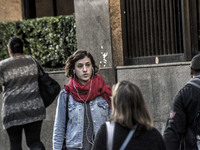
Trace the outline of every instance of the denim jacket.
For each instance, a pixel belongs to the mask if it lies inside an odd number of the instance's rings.
[[[68,115],[69,119],[67,125],[66,144],[68,148],[82,148],[83,146],[82,141],[83,143],[83,134],[84,126],[83,128],[84,122],[84,103],[79,102],[75,101],[71,95],[69,95],[68,110]],[[53,142],[53,150],[61,150],[64,138],[65,125],[66,117],[66,106],[67,92],[64,90],[62,90],[59,95],[57,104],[57,108],[56,113],[54,125]],[[109,105],[108,104],[105,99],[104,100],[102,96],[98,96],[100,97],[97,97],[93,100],[89,102],[90,109],[93,122],[93,127],[95,135],[102,124],[106,122],[110,113]]]

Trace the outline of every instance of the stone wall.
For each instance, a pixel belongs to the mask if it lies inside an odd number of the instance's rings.
[[[132,82],[139,86],[142,92],[145,99],[150,112],[153,119],[154,125],[161,133],[163,133],[165,126],[167,118],[168,118],[171,107],[173,100],[173,98],[180,89],[190,78],[190,69],[188,61],[183,63],[173,63],[165,64],[151,65],[129,66],[117,67],[117,81],[127,80]]]
[[[21,0],[0,0],[0,22],[5,21],[12,21],[21,20],[22,18]]]

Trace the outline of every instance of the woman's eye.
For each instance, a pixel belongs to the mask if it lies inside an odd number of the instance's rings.
[[[80,68],[84,65],[79,65],[76,67]]]
[[[88,67],[92,64],[86,64],[87,68]]]

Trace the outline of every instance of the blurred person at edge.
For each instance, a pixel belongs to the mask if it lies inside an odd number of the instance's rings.
[[[97,73],[99,69],[96,65],[92,55],[88,52],[84,50],[77,50],[67,59],[65,69],[67,77],[71,77],[69,82],[60,93],[58,99],[56,114],[55,118],[53,138],[53,150],[61,150],[63,143],[65,133],[66,117],[66,103],[68,103],[68,115],[66,137],[66,146],[68,150],[90,150],[93,144],[95,136],[99,128],[103,123],[107,121],[110,113],[110,104],[111,102],[110,98],[111,94],[111,90],[110,86],[106,85],[104,79]],[[69,99],[67,102],[67,94],[69,94]]]
[[[3,126],[6,130],[8,134],[10,142],[10,150],[22,150],[22,130],[24,130],[26,139],[26,143],[30,150],[45,150],[44,146],[40,139],[41,128],[43,120],[45,117],[45,107],[39,91],[38,82],[38,74],[39,76],[38,68],[36,63],[31,56],[23,54],[24,49],[22,40],[17,37],[11,37],[8,44],[8,50],[10,57],[0,62],[0,93],[4,88],[3,93],[3,99],[2,112]]]
[[[190,70],[191,78],[186,84],[177,94],[174,98],[172,107],[167,121],[166,126],[164,133],[164,139],[167,145],[168,150],[200,150],[200,115],[200,62],[200,53],[192,58],[190,65]]]
[[[107,127],[104,123],[100,128],[96,136],[94,144],[92,150],[107,150],[107,144],[112,147],[113,150],[117,150],[121,147],[130,131],[131,129],[135,130],[135,131],[128,144],[126,148],[128,150],[165,150],[166,148],[165,143],[159,131],[155,128],[153,126],[152,120],[150,116],[142,94],[139,88],[134,84],[128,81],[122,81],[114,85],[112,89],[112,112],[110,120],[114,125],[114,130],[113,143],[109,143],[107,132]]]

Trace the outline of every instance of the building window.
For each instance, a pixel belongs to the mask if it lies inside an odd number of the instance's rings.
[[[72,0],[22,0],[22,7],[23,19],[40,18],[40,17],[51,16],[68,15],[70,15],[74,13],[74,1]]]

